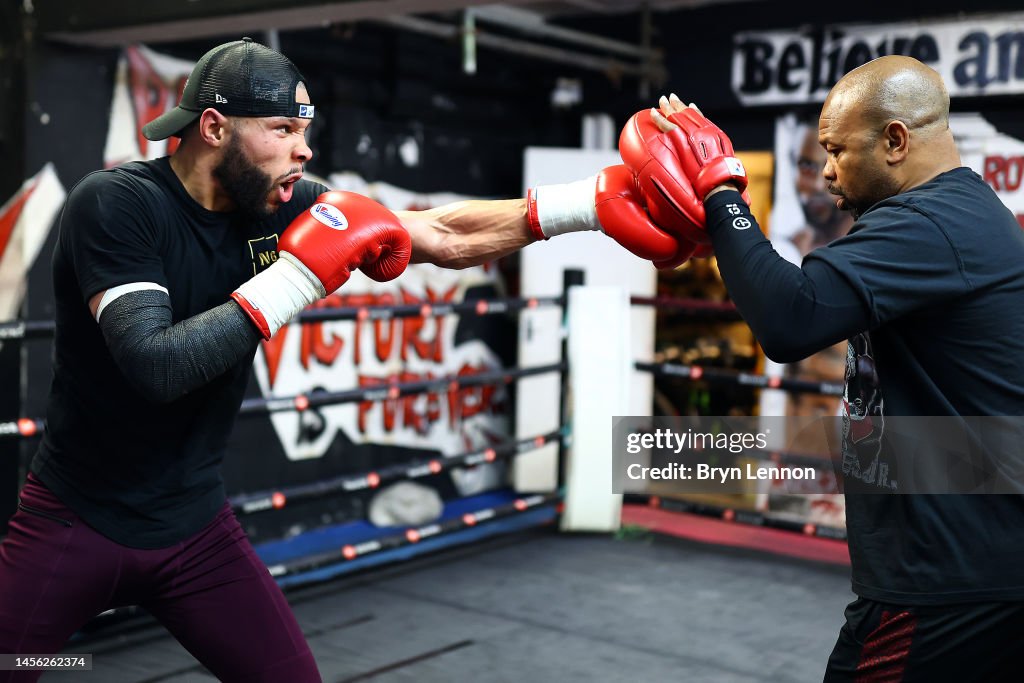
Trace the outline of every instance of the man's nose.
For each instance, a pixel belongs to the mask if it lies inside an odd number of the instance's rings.
[[[312,158],[313,154],[312,150],[305,138],[303,136],[301,143],[296,148],[294,152],[295,157],[302,163],[308,162]]]
[[[835,171],[831,159],[828,159],[825,164],[822,171],[822,177],[827,181],[831,181],[836,179]]]

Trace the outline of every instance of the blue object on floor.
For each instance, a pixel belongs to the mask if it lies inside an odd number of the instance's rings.
[[[553,522],[557,516],[555,503],[528,511],[395,548],[374,553],[349,561],[344,561],[298,574],[282,576],[276,581],[283,587],[330,579],[339,575],[393,562],[407,560],[422,554],[495,536]],[[377,527],[367,521],[359,521],[313,529],[290,539],[265,542],[255,546],[256,552],[267,566],[291,562],[297,559],[337,551],[347,545],[354,545],[379,538],[401,534],[406,527]],[[442,515],[436,522],[442,522],[459,517],[467,513],[511,503],[521,496],[510,490],[499,490],[446,502]]]

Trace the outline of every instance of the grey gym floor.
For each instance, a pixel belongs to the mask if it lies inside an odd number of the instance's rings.
[[[846,568],[660,537],[620,540],[604,535],[562,535],[540,530],[515,534],[362,574],[289,591],[288,597],[312,647],[325,682],[454,682],[675,681],[724,683],[758,681],[819,681],[843,619],[843,608],[852,598]],[[129,632],[71,644],[65,652],[93,653],[92,672],[47,672],[43,683],[97,682],[108,683],[182,683],[214,680],[178,643],[159,627],[147,625]]]

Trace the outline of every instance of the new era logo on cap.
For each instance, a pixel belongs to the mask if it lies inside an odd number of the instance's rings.
[[[314,117],[314,105],[299,104],[298,118],[313,119]]]

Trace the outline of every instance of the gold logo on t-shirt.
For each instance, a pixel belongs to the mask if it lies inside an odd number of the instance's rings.
[[[253,269],[253,275],[255,275],[273,264],[278,259],[277,244],[279,235],[275,234],[259,238],[248,240]]]

